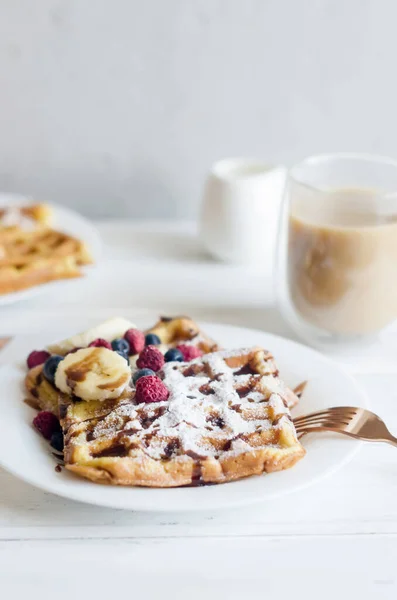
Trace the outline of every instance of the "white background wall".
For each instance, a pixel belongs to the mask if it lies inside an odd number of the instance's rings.
[[[204,176],[211,162],[226,155],[255,155],[289,164],[313,152],[335,150],[371,151],[397,156],[397,0],[0,0],[0,188],[9,191],[22,191],[69,204],[90,215],[173,216],[196,216]]]

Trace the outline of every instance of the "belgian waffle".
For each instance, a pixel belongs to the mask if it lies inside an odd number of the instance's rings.
[[[39,204],[6,211],[0,208],[0,294],[4,294],[14,292],[54,280],[79,277],[81,273],[80,267],[92,262],[90,255],[83,242],[67,234],[52,229],[47,225],[52,215],[48,206]]]
[[[272,356],[260,348],[233,351],[222,351],[208,354],[189,363],[167,363],[159,374],[170,393],[168,401],[151,404],[136,404],[134,389],[125,392],[119,399],[105,402],[79,402],[63,397],[60,403],[60,416],[64,434],[65,446],[64,455],[67,468],[77,474],[98,483],[155,487],[169,487],[227,482],[251,475],[281,470],[292,466],[306,453],[297,439],[295,429],[289,414],[288,401],[289,390],[277,376],[277,369]]]
[[[189,344],[199,348],[204,353],[212,352],[219,348],[218,344],[207,336],[191,318],[187,317],[162,317],[153,327],[145,331],[145,333],[155,333],[160,339],[163,350],[182,344]],[[63,395],[48,381],[42,376],[42,364],[29,370],[25,379],[25,385],[29,398],[29,403],[37,409],[50,411],[58,416],[59,406],[58,407],[59,397]],[[56,344],[50,350],[62,355],[62,349]],[[134,368],[137,355],[129,357],[132,368]]]

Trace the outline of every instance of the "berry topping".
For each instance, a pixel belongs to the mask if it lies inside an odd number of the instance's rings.
[[[125,352],[121,352],[123,351],[116,350],[116,353],[123,357],[127,362],[129,365],[129,357],[127,353]]]
[[[133,355],[138,354],[142,351],[145,346],[145,338],[144,334],[140,331],[136,329],[128,329],[124,336],[125,340],[128,342],[130,349],[130,354]]]
[[[142,377],[155,375],[155,373],[153,370],[146,368],[144,368],[136,371],[133,376],[133,382],[135,383]]]
[[[164,357],[166,362],[177,361],[181,362],[185,359],[181,351],[177,348],[171,348],[165,353]]]
[[[28,355],[27,360],[27,365],[29,369],[31,369],[35,367],[44,363],[51,355],[47,351],[41,350],[40,351],[34,350]]]
[[[110,350],[112,349],[112,347],[110,343],[106,340],[102,338],[97,338],[89,344],[89,347],[104,347]]]
[[[144,376],[137,381],[136,388],[136,394],[135,398],[138,403],[146,403],[166,401],[169,395],[169,391],[163,382],[156,376]]]
[[[119,338],[112,341],[111,346],[112,349],[117,352],[122,352],[126,354],[128,354],[130,350],[130,346],[127,340],[123,338]]]
[[[52,413],[48,411],[42,411],[37,414],[33,421],[34,426],[41,434],[45,439],[50,440],[52,436],[56,432],[61,432],[60,425],[58,418]]]
[[[57,431],[52,434],[50,441],[50,445],[56,450],[60,452],[63,452],[64,446],[64,440],[62,431]]]
[[[151,369],[156,372],[162,368],[164,364],[164,357],[162,353],[153,345],[149,345],[144,348],[140,354],[136,364],[138,368],[147,368]]]
[[[145,342],[146,346],[151,345],[159,345],[161,342],[160,338],[155,334],[150,333],[145,336]]]
[[[199,348],[192,346],[182,344],[177,347],[178,350],[182,353],[184,362],[188,362],[203,355],[203,353]]]
[[[64,357],[57,355],[53,355],[48,358],[44,364],[43,371],[44,376],[50,383],[54,384],[55,380],[55,375],[58,365],[62,361]]]

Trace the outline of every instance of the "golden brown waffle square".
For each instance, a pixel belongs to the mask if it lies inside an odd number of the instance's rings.
[[[181,317],[163,317],[152,327],[144,332],[157,334],[160,339],[163,350],[182,344],[189,344],[198,348],[204,353],[212,352],[219,348],[218,344],[206,335],[194,321],[188,317],[183,316]],[[60,393],[54,386],[43,377],[42,372],[42,365],[29,369],[25,379],[25,385],[28,395],[30,404],[38,409],[50,411],[57,415],[59,410],[58,404]],[[130,358],[130,362],[134,367],[136,356]]]
[[[46,225],[50,218],[49,208],[44,205],[34,205],[19,209],[21,219],[26,219],[32,224],[28,228],[22,223],[18,223],[18,216],[15,224],[7,224],[6,213],[4,209],[0,209],[0,294],[10,293],[58,279],[81,277],[80,266],[92,263],[91,257],[83,242],[67,234],[51,229]]]
[[[251,475],[280,470],[293,466],[305,453],[297,438],[288,407],[288,389],[277,376],[277,369],[272,356],[260,348],[210,353],[188,363],[167,363],[159,374],[170,393],[167,401],[150,404],[135,404],[135,390],[125,392],[117,401],[97,402],[77,402],[65,397],[61,399],[60,415],[65,441],[64,458],[68,469],[95,482],[122,485],[133,485],[153,487],[169,487],[227,482]]]

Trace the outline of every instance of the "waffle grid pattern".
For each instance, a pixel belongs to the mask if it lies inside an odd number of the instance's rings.
[[[90,420],[85,419],[87,407],[75,404],[67,409],[64,424],[66,445],[65,452],[66,463],[81,474],[92,476],[95,470],[109,475],[113,483],[152,485],[187,485],[196,481],[212,483],[234,479],[256,472],[278,470],[303,455],[289,413],[287,388],[277,376],[277,368],[270,354],[256,348],[248,350],[212,353],[188,363],[168,363],[160,374],[170,391],[170,399],[163,403],[134,405],[134,394],[119,401],[118,405],[97,407],[101,414]],[[225,474],[222,463],[227,467]],[[248,459],[249,465],[242,465]],[[120,478],[121,469],[125,475]]]
[[[84,244],[76,238],[50,228],[46,225],[45,212],[41,209],[37,208],[36,212],[31,208],[21,211],[21,219],[27,220],[28,225],[15,224],[7,225],[7,221],[2,221],[2,217],[6,219],[4,210],[0,215],[0,294],[11,293],[37,285],[58,279],[72,278],[81,276],[80,266],[93,262]]]

